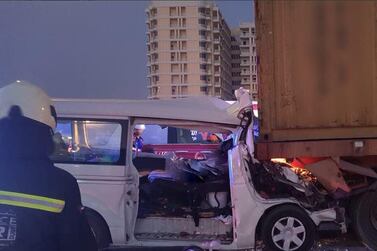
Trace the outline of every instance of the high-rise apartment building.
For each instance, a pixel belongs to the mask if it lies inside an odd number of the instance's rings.
[[[257,79],[257,62],[255,34],[255,25],[252,23],[241,23],[239,27],[232,30],[232,53],[232,83],[235,90],[241,86],[249,90],[252,94],[254,99],[257,99],[258,86]]]
[[[216,5],[211,1],[152,1],[146,11],[147,19],[147,28],[148,86],[150,99],[175,98],[202,95],[214,96],[228,100],[233,98],[233,92],[231,70],[231,32],[221,13]]]

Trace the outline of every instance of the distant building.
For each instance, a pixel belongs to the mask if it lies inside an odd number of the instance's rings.
[[[232,29],[232,53],[232,83],[234,90],[242,86],[246,89],[250,90],[254,98],[257,99],[258,86],[257,79],[257,62],[255,34],[255,25],[251,23],[241,23],[239,27]]]
[[[231,32],[221,13],[216,5],[211,1],[152,1],[146,11],[147,18],[146,22],[147,26],[148,88],[149,92],[148,97],[151,99],[178,98],[190,96],[204,95],[215,96],[227,100],[234,99],[232,82],[231,51]],[[241,46],[241,60],[243,57],[242,51],[245,46]],[[246,79],[242,84],[247,83]],[[241,34],[241,38],[246,37]]]

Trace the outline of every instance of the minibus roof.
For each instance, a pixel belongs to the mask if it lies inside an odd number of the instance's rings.
[[[230,125],[239,125],[240,120],[233,114],[226,111],[232,105],[225,101],[212,97],[198,97],[191,97],[178,99],[156,100],[122,100],[88,99],[55,99],[53,100],[58,116],[68,116],[76,117],[80,116],[91,117],[103,116],[108,117],[132,117],[155,118],[180,120],[215,123]]]

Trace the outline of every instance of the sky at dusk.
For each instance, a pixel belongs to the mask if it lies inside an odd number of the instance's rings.
[[[68,1],[56,2],[40,1],[36,2],[30,1],[0,1],[0,87],[5,85],[17,79],[27,80],[42,87],[53,97],[84,98],[146,98],[147,94],[146,67],[146,37],[145,10],[149,1]],[[252,19],[252,1],[216,1],[228,23],[232,27]]]

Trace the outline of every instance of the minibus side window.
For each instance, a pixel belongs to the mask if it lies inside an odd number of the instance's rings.
[[[59,163],[110,164],[122,164],[123,160],[122,155],[121,138],[122,140],[122,126],[120,122],[106,121],[89,120],[61,119],[63,120],[58,120],[56,129],[53,137],[55,148],[54,152],[51,157],[52,161]]]

